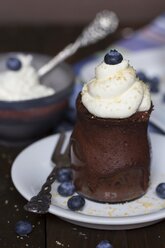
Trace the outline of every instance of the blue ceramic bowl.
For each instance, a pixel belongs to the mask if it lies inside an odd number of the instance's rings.
[[[66,63],[62,63],[46,75],[41,79],[41,83],[55,89],[56,93],[50,96],[46,97],[42,97],[37,99],[16,101],[0,101],[0,144],[25,144],[33,142],[35,140],[50,134],[55,127],[67,108],[68,104],[69,97],[72,91],[74,83],[74,74],[70,66]],[[47,62],[50,58],[49,56],[37,54],[32,54],[34,58],[33,61],[33,66],[37,69]],[[8,53],[4,54],[0,54],[0,71],[4,70],[6,63],[7,58],[12,56],[17,53]]]

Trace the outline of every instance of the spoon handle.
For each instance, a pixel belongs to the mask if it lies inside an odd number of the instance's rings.
[[[117,28],[119,23],[119,21],[115,13],[111,11],[105,10],[96,15],[95,19],[85,28],[75,42],[68,45],[52,59],[38,70],[38,74],[40,78],[42,77],[50,71],[58,64],[67,58],[75,53],[80,47],[84,47],[88,45],[92,44],[104,38],[109,34],[114,32]]]

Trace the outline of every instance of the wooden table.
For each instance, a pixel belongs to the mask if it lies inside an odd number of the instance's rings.
[[[102,240],[107,239],[112,243],[114,248],[165,248],[165,221],[162,221],[154,225],[134,230],[110,231],[91,229],[74,225],[64,221],[55,216],[50,214],[42,215],[30,214],[23,210],[23,207],[26,201],[17,191],[12,184],[10,172],[13,160],[24,147],[8,147],[0,146],[0,248],[53,248],[57,247],[66,248],[95,248],[98,243]],[[82,28],[80,27],[55,27],[19,27],[1,28],[0,45],[0,52],[11,51],[18,51],[39,52],[52,55],[57,53],[61,49],[76,38]],[[116,39],[120,37],[121,34],[120,30],[114,35],[109,37],[95,45],[82,49],[67,61],[70,63],[74,63],[92,53],[108,46]],[[33,230],[31,234],[26,237],[21,237],[16,234],[14,228],[17,221],[28,219],[33,224]]]

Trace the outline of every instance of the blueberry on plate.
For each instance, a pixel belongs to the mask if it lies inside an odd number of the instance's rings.
[[[165,183],[160,183],[156,188],[156,192],[159,197],[163,199],[165,199]]]
[[[11,70],[16,71],[20,70],[21,66],[22,68],[22,63],[21,62],[18,58],[12,57],[10,59],[9,57],[6,63],[8,69]]]
[[[109,242],[108,240],[103,240],[95,247],[98,248],[113,248],[113,247]]]
[[[104,60],[105,63],[111,65],[115,65],[121,63],[123,59],[123,57],[118,51],[114,49],[115,50],[111,50],[105,55]]]
[[[64,182],[59,185],[57,189],[57,190],[60,195],[65,197],[73,195],[75,192],[75,186],[72,181],[68,181],[70,182]]]
[[[85,199],[82,197],[78,195],[74,196],[73,196],[68,200],[67,204],[69,209],[73,211],[81,210],[84,206],[85,204]]]
[[[25,236],[29,234],[30,232],[31,234],[32,228],[32,224],[28,221],[24,220],[26,221],[20,220],[22,221],[18,221],[15,226],[15,230],[17,234],[21,236]]]
[[[59,169],[58,168],[57,175],[57,181],[61,183],[65,182],[73,180],[72,179],[72,172],[71,168],[68,168],[64,167]]]

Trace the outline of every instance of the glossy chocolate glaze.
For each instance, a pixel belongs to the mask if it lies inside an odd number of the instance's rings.
[[[137,113],[128,118],[122,119],[105,119],[96,117],[90,114],[81,102],[81,95],[78,96],[77,103],[77,121],[71,136],[71,162],[74,173],[74,182],[79,193],[85,197],[96,201],[113,203],[129,201],[142,196],[146,191],[149,185],[150,167],[150,148],[147,135],[147,127],[149,118],[152,108],[148,111]]]

